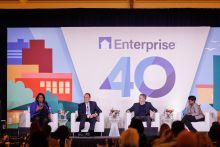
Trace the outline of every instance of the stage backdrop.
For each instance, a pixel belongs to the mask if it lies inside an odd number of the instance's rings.
[[[26,110],[28,105],[35,100],[37,93],[42,92],[46,94],[46,99],[52,107],[52,111],[56,112],[61,109],[72,112],[77,109],[77,104],[83,102],[83,93],[87,92],[91,93],[91,100],[96,101],[98,105],[102,110],[107,118],[111,108],[118,109],[121,111],[121,118],[123,118],[125,111],[132,106],[133,103],[138,102],[138,97],[140,93],[144,93],[148,96],[146,101],[150,101],[162,114],[165,108],[172,108],[176,112],[182,111],[189,95],[193,95],[197,96],[198,103],[206,103],[213,104],[216,109],[220,108],[219,100],[213,96],[214,89],[220,85],[213,85],[214,77],[214,69],[219,68],[217,65],[220,57],[220,28],[200,27],[64,27],[62,28],[8,28],[7,57],[7,98],[8,124],[13,127],[17,127],[19,113],[23,110]]]

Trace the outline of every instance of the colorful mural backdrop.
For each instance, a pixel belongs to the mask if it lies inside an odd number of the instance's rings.
[[[40,92],[45,93],[46,99],[51,106],[53,113],[57,112],[61,110],[69,111],[68,120],[71,112],[77,111],[77,104],[83,101],[83,93],[90,92],[92,96],[92,100],[96,101],[107,117],[111,108],[120,109],[122,113],[134,103],[138,101],[138,94],[143,93],[148,95],[147,101],[151,101],[162,113],[166,107],[172,108],[177,112],[181,111],[184,107],[186,103],[188,95],[196,95],[199,104],[206,103],[218,110],[220,109],[219,88],[220,86],[218,74],[220,70],[219,66],[220,56],[220,28],[200,27],[65,27],[63,28],[8,28],[7,49],[7,95],[8,125],[12,127],[16,127],[19,121],[19,114],[26,109],[35,99],[36,95]]]

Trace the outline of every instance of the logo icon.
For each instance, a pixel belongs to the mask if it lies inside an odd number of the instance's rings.
[[[99,37],[99,49],[111,49],[112,48],[111,37]]]

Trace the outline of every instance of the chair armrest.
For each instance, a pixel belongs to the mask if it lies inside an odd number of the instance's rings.
[[[104,124],[104,114],[103,113],[99,113],[99,126],[98,127],[100,132],[104,132],[104,127],[105,129]]]
[[[210,114],[211,115],[209,112],[205,112],[204,116],[205,114],[205,122],[210,123],[211,118]]]
[[[99,122],[103,122],[104,124],[104,114],[103,113],[99,113]]]
[[[80,127],[75,125],[77,124],[76,121],[77,116],[76,118],[76,112],[73,113],[71,113],[70,120],[71,118],[70,122],[71,128],[71,132],[76,132],[76,129],[78,132],[77,127]]]
[[[125,124],[124,128],[127,129],[131,122],[132,113],[128,112],[126,112],[125,117],[125,122],[124,126]]]
[[[55,114],[51,114],[51,121],[55,123],[58,123],[58,113],[53,113]]]
[[[154,121],[156,122],[160,122],[160,114],[161,113],[157,112],[156,111]]]
[[[131,117],[131,112],[126,112],[126,117]]]
[[[51,114],[51,122],[50,122],[47,124],[51,126],[51,132],[53,132],[57,130],[58,126],[58,113],[55,113]]]
[[[182,112],[176,112],[178,113],[174,113],[174,119],[177,120],[182,120]]]
[[[75,123],[76,121],[76,113],[71,113],[71,124]]]
[[[30,123],[31,125],[30,121],[31,121],[30,117],[30,113],[27,111],[23,111],[25,112],[20,113],[19,118],[19,127],[30,127]]]

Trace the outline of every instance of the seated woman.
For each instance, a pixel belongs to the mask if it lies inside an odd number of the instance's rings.
[[[36,98],[35,102],[32,103],[30,107],[31,122],[38,121],[41,127],[42,127],[50,122],[50,116],[51,118],[50,114],[51,114],[48,103],[45,101],[45,97],[43,93],[39,93]]]
[[[187,105],[183,111],[183,115],[182,122],[187,126],[190,131],[197,132],[197,130],[193,127],[191,122],[195,122],[204,121],[205,119],[205,117],[202,111],[201,110],[200,106],[196,103],[196,97],[194,96],[190,96],[188,97],[188,101]]]

